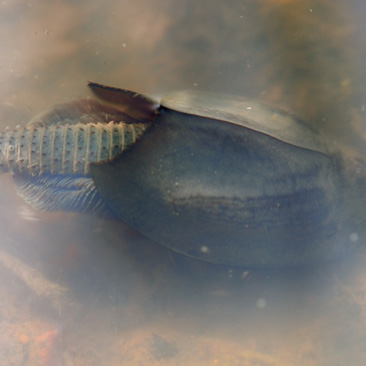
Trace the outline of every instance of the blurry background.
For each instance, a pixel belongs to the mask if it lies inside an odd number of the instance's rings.
[[[85,215],[35,212],[18,197],[10,176],[3,175],[0,181],[0,365],[216,365],[331,365],[362,364],[366,359],[366,252],[362,247],[356,255],[317,268],[272,270],[252,270],[214,266],[182,258],[148,241],[119,223],[102,221]],[[366,71],[363,63],[366,51],[366,6],[362,0],[232,0],[228,1],[188,0],[23,1],[0,1],[0,127],[24,125],[35,115],[53,104],[89,94],[85,84],[89,80],[159,96],[172,89],[204,90],[260,99],[297,113],[336,146],[349,146],[365,155]]]

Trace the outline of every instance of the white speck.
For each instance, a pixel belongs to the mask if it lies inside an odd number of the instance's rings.
[[[124,47],[127,47],[127,45],[128,44],[124,43],[123,42],[122,47],[126,48]]]
[[[25,220],[30,221],[35,221],[33,222],[41,221],[36,215],[35,211],[25,206],[19,206],[18,210],[17,210],[20,217]]]
[[[256,304],[257,308],[262,309],[264,309],[265,308],[267,304],[265,299],[261,298],[257,300]]]
[[[252,107],[248,107],[245,109],[250,110],[252,109]]]
[[[243,15],[240,15],[240,19],[243,19]]]
[[[208,254],[210,251],[210,249],[206,246],[202,246],[200,249],[201,253]]]
[[[233,271],[234,270],[230,269],[228,271],[228,276],[229,278],[233,278]]]
[[[243,271],[240,277],[243,281],[244,280],[249,276],[249,271],[247,270],[245,271]]]
[[[175,186],[179,186],[179,182],[177,180],[175,183]]]
[[[312,14],[313,11],[310,7],[309,12],[311,12]]]
[[[359,235],[355,232],[353,233],[351,233],[349,237],[350,241],[353,242],[357,242],[359,239]]]

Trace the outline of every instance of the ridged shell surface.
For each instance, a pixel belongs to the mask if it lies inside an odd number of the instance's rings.
[[[146,124],[111,123],[66,124],[60,125],[19,127],[14,130],[8,130],[0,135],[0,164],[3,171],[13,171],[24,172],[35,175],[40,175],[46,172],[53,174],[70,174],[89,175],[91,163],[107,161],[117,156],[134,143],[144,132],[148,128]]]

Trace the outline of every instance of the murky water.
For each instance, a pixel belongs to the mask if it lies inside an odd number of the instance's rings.
[[[0,178],[0,365],[219,365],[356,365],[365,363],[366,311],[366,245],[346,258],[322,266],[298,269],[258,270],[217,266],[184,258],[156,245],[118,222],[106,221],[79,214],[36,212],[17,196],[11,177],[3,174]],[[347,145],[365,155],[366,124],[364,120],[366,97],[366,80],[364,68],[366,27],[364,21],[366,7],[362,1],[295,1],[290,0],[194,1],[139,0],[135,1],[17,1],[0,2],[0,127],[27,123],[34,115],[56,103],[89,94],[85,84],[90,80],[156,95],[172,89],[192,89],[234,94],[265,100],[296,112],[337,146]]]

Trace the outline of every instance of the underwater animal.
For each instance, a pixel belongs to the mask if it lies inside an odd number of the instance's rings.
[[[34,119],[26,126],[4,131],[0,137],[0,169],[12,172],[19,194],[29,203],[39,210],[91,212],[101,215],[114,215],[131,227],[156,242],[184,255],[214,263],[245,266],[299,266],[336,258],[359,244],[366,213],[364,198],[366,183],[366,168],[365,159],[342,150],[334,151],[330,141],[321,136],[293,114],[256,100],[198,92],[177,92],[168,94],[158,101],[138,93],[93,83],[88,84],[98,99],[88,97],[55,106]]]

